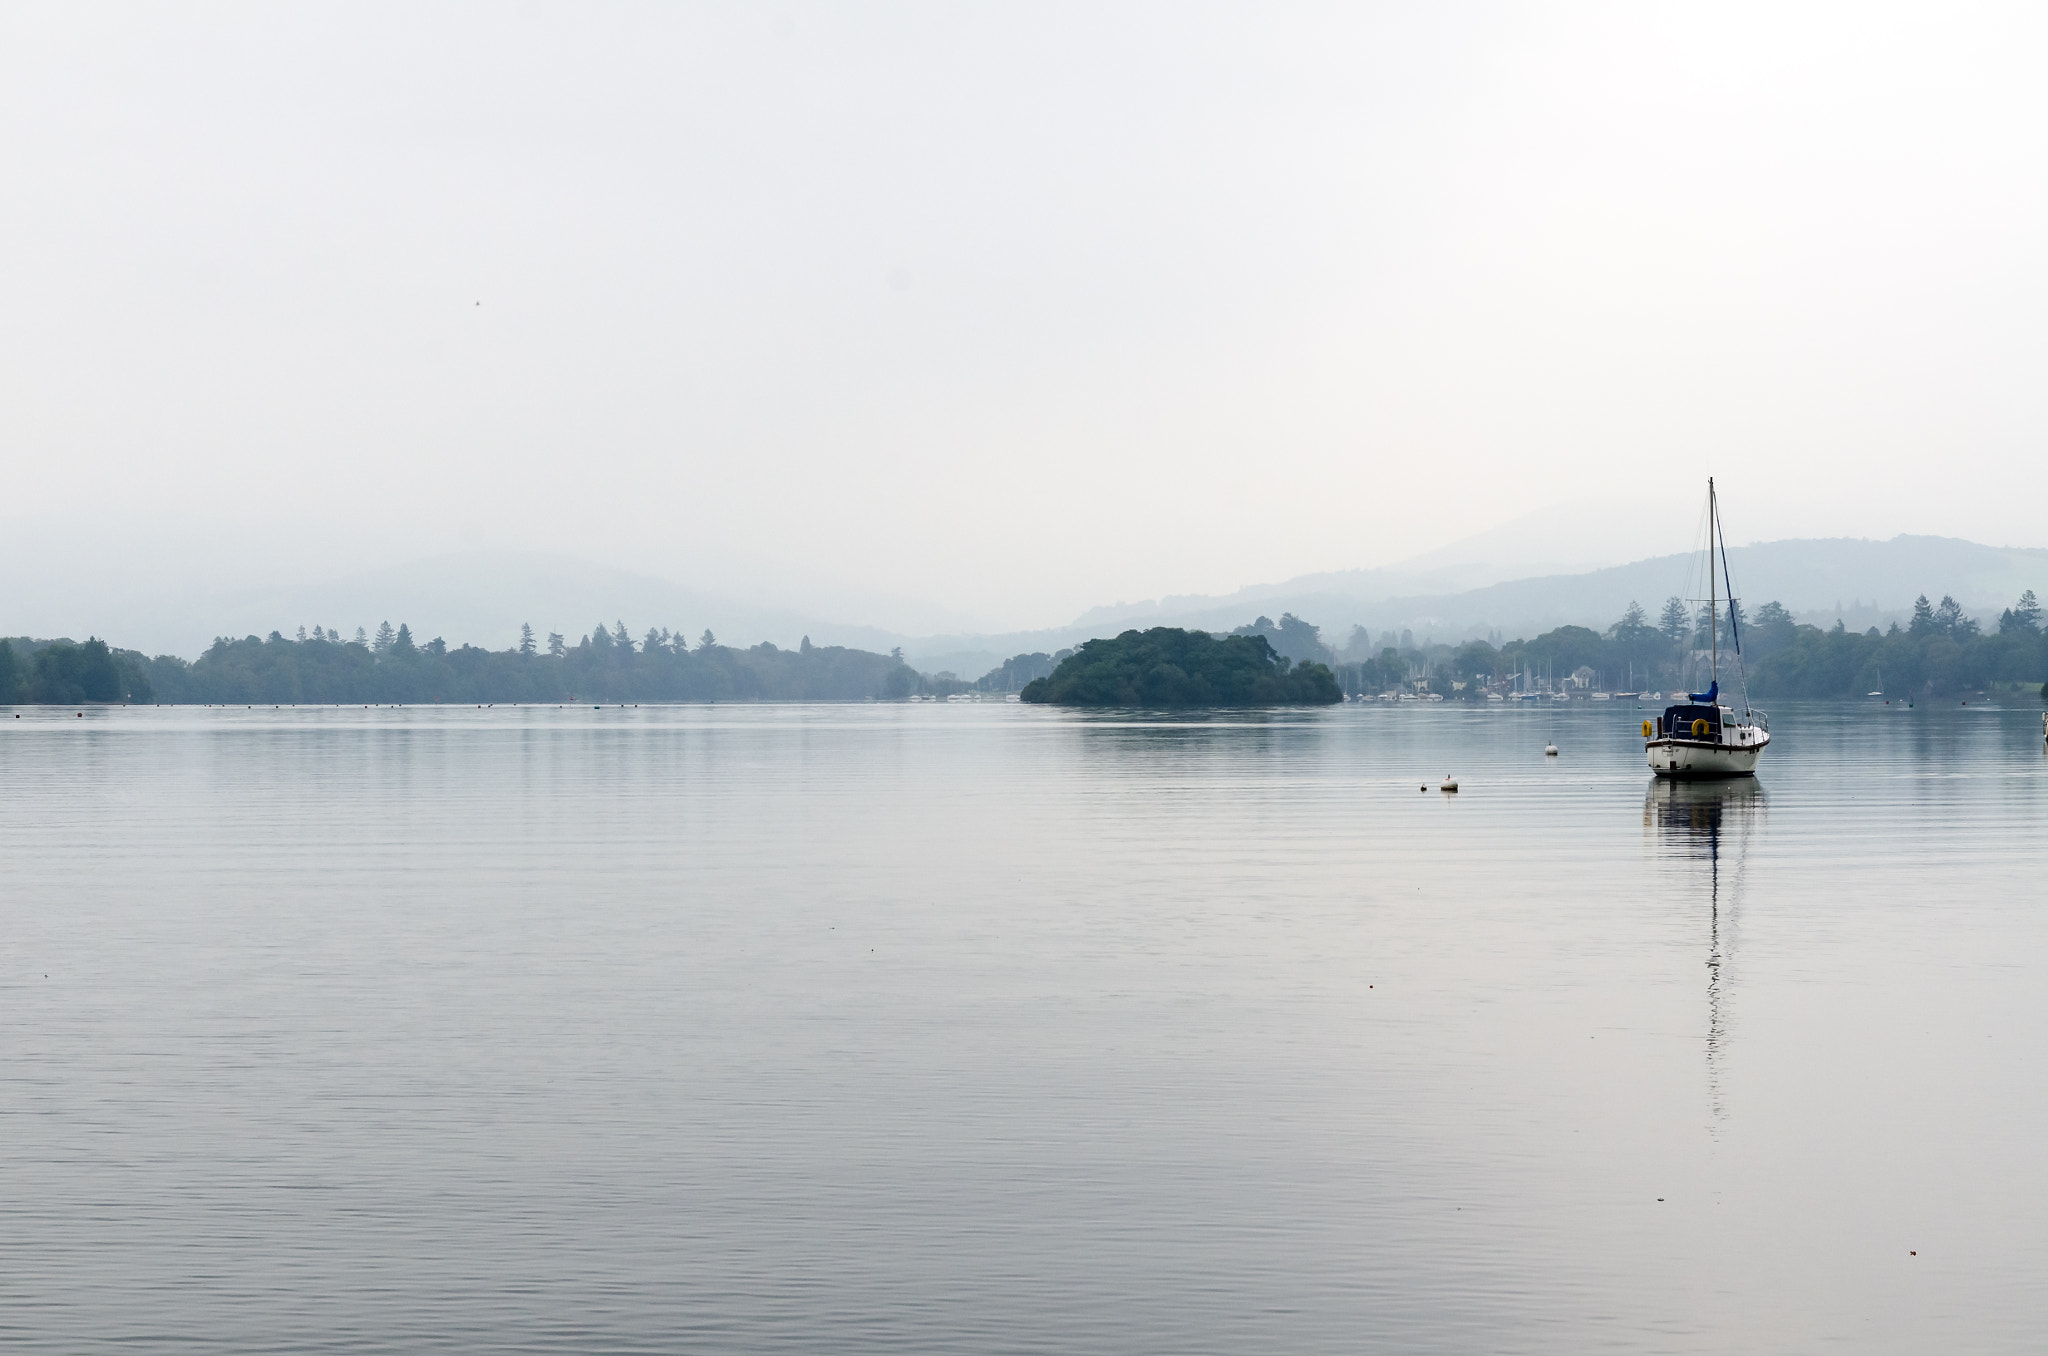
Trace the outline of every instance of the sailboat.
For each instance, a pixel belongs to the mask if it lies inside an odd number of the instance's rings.
[[[1648,765],[1659,778],[1704,778],[1754,775],[1761,752],[1770,742],[1767,714],[1749,708],[1744,674],[1741,710],[1722,704],[1719,680],[1719,586],[1729,586],[1731,637],[1740,674],[1739,624],[1718,513],[1718,504],[1714,481],[1708,478],[1706,574],[1709,588],[1709,603],[1710,682],[1705,692],[1684,693],[1686,700],[1668,706],[1661,717],[1642,722]],[[1717,549],[1720,569],[1716,571]]]

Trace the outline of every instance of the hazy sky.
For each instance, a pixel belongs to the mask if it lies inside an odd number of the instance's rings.
[[[1689,546],[1702,475],[1719,475],[1740,537],[1927,532],[2048,545],[2048,12],[2037,6],[1662,6],[449,5],[347,6],[10,6],[0,12],[0,514],[102,515],[112,531],[245,521],[341,543],[363,531],[362,557],[532,543],[715,586],[747,571],[930,599],[991,625],[1049,624],[1095,604],[1394,561],[1549,502],[1619,494],[1672,521],[1673,551]]]

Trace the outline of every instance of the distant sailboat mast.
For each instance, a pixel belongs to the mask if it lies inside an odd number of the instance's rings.
[[[1767,716],[1749,708],[1741,651],[1739,614],[1718,513],[1718,487],[1710,476],[1707,523],[1708,614],[1710,682],[1704,692],[1677,692],[1662,718],[1642,722],[1646,756],[1651,770],[1659,776],[1678,777],[1752,776],[1759,756],[1770,741]],[[1719,619],[1720,584],[1728,584],[1730,639],[1743,688],[1741,706],[1724,705],[1719,689]]]
[[[1710,647],[1711,663],[1710,682],[1714,685],[1710,690],[1717,688],[1718,680],[1718,625],[1714,555],[1716,496],[1713,478],[1709,477],[1709,492],[1708,559],[1707,563],[1710,588]]]

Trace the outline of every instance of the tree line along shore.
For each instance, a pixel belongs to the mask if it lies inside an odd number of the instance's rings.
[[[765,643],[745,648],[723,646],[707,631],[696,647],[657,631],[636,645],[623,628],[598,627],[572,647],[556,635],[544,649],[527,630],[520,644],[503,652],[415,639],[407,626],[384,626],[376,637],[344,638],[321,627],[293,639],[274,631],[266,638],[218,639],[195,661],[110,648],[102,642],[0,640],[0,703],[310,704],[769,701],[843,701],[907,699],[930,685],[898,656],[804,642],[796,651]]]
[[[975,681],[918,672],[901,657],[835,646],[724,646],[707,630],[693,646],[682,634],[652,629],[636,641],[624,624],[599,625],[572,645],[557,633],[541,641],[529,626],[506,651],[415,638],[405,624],[347,637],[325,628],[216,641],[195,661],[116,648],[100,640],[0,638],[0,704],[238,704],[806,701],[888,701],[965,692],[1024,693],[1026,700],[1075,705],[1184,705],[1311,704],[1390,691],[1426,691],[1452,699],[1480,700],[1513,684],[1517,674],[1567,675],[1590,669],[1609,690],[1680,686],[1712,641],[1704,617],[1672,598],[1654,622],[1636,604],[1606,630],[1564,625],[1525,641],[1416,642],[1411,634],[1353,632],[1341,649],[1323,642],[1319,628],[1287,614],[1277,623],[1263,617],[1226,635],[1164,627],[1086,643],[1077,650],[1017,655]],[[1858,632],[1798,623],[1776,602],[1721,618],[1719,642],[1728,651],[1739,626],[1752,697],[1852,698],[1876,691],[1915,698],[2036,689],[2048,700],[2048,634],[2030,590],[1988,626],[1969,616],[1950,598],[1917,600],[1908,624]]]
[[[1347,696],[1426,690],[1451,700],[1478,700],[1516,687],[1517,675],[1532,675],[1543,685],[1558,687],[1572,674],[1589,674],[1596,685],[1609,691],[1671,689],[1703,678],[1703,660],[1718,641],[1724,678],[1742,672],[1752,698],[1847,699],[1877,691],[1910,699],[2022,691],[2048,698],[2048,640],[2039,603],[2030,589],[1988,626],[1967,615],[1951,596],[1935,604],[1918,597],[1906,624],[1851,632],[1839,620],[1831,629],[1798,622],[1775,600],[1750,612],[1722,604],[1716,634],[1705,609],[1670,598],[1654,620],[1636,603],[1605,630],[1567,624],[1527,640],[1415,644],[1411,635],[1384,633],[1376,640],[1360,626],[1340,649],[1324,645],[1316,628],[1289,615],[1275,623],[1263,618],[1238,632],[1267,635],[1276,650],[1298,661],[1313,658],[1328,662]],[[1733,658],[1738,630],[1743,658],[1739,670]]]

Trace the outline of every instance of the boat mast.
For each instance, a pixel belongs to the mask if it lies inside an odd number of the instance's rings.
[[[1711,683],[1718,684],[1718,629],[1714,551],[1716,505],[1714,481],[1709,477],[1709,550],[1708,569],[1710,588],[1710,613]]]

